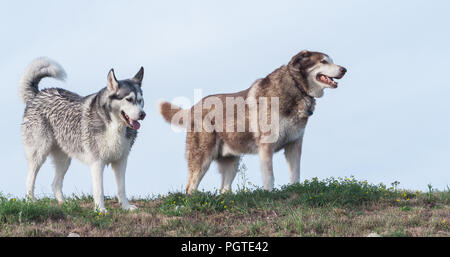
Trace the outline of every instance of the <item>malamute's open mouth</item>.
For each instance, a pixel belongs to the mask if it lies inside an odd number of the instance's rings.
[[[140,127],[140,123],[136,120],[131,119],[124,111],[121,111],[121,116],[124,121],[128,127],[133,128],[131,129],[138,130]]]
[[[335,78],[340,79],[336,77],[330,77],[323,74],[319,73],[316,78],[318,81],[326,84],[331,86],[333,88],[337,88],[338,84],[338,83],[333,80]]]

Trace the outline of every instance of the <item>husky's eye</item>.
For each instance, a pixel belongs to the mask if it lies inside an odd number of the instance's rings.
[[[133,99],[131,98],[127,98],[125,99],[129,102],[133,102]]]
[[[329,63],[325,60],[321,60],[323,61],[320,61],[320,63],[325,64]]]

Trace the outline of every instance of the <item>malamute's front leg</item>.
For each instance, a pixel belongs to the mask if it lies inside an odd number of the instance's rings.
[[[300,180],[300,161],[302,149],[302,138],[301,138],[296,141],[290,144],[285,147],[285,155],[289,170],[290,174],[290,184],[298,183]]]
[[[93,195],[95,207],[95,210],[104,213],[108,212],[107,211],[104,204],[104,199],[103,178],[103,173],[105,165],[103,162],[99,161],[98,162],[92,163],[91,166],[91,172],[93,187]]]
[[[269,190],[270,191],[272,190],[274,186],[273,165],[273,160],[272,162],[273,156],[273,150],[272,145],[268,144],[264,144],[259,147],[259,155],[263,180],[263,186],[265,190]]]
[[[132,205],[130,205],[127,199],[125,188],[125,175],[127,162],[127,158],[122,159],[122,160],[115,162],[111,164],[113,169],[117,186],[117,196],[122,208],[128,210],[136,210],[137,208],[136,206]]]

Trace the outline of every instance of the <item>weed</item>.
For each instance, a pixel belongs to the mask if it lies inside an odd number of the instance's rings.
[[[59,207],[56,203],[48,198],[43,199],[38,201],[32,201],[23,199],[19,199],[13,198],[9,199],[1,195],[0,196],[0,223],[22,223],[36,221],[38,222],[43,221],[50,219],[56,220],[59,219],[63,219],[65,216],[63,209]]]

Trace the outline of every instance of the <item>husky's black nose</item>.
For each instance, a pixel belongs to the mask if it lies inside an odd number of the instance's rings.
[[[341,74],[342,73],[346,73],[347,69],[343,67],[340,67]]]
[[[141,111],[139,115],[139,119],[142,120],[145,118],[146,114],[144,111]]]

